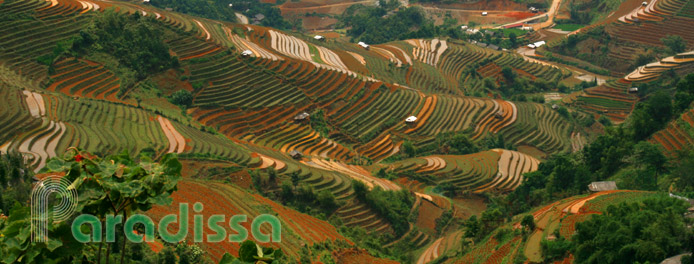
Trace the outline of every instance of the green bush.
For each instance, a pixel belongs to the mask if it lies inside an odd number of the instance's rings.
[[[188,91],[184,89],[182,89],[175,92],[168,97],[168,101],[183,108],[186,108],[191,106],[193,102],[193,98],[192,94]]]

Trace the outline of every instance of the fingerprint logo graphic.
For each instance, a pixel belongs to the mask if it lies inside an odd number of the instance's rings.
[[[50,218],[55,222],[66,221],[74,213],[78,200],[77,191],[70,183],[67,179],[58,175],[49,175],[36,183],[33,188],[31,198],[31,226],[32,242],[45,242],[47,239],[47,225]],[[50,211],[48,207],[53,193],[55,198],[61,200]]]

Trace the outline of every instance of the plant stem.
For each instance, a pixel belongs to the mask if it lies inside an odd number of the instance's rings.
[[[100,243],[97,255],[97,261],[95,261],[99,264],[102,262],[100,262],[102,249],[104,243],[103,234],[102,235],[102,239]],[[104,226],[103,222],[102,225],[103,226]]]
[[[123,229],[123,243],[121,253],[121,259],[120,263],[123,264],[124,262],[125,249],[127,241],[125,231],[125,229]],[[124,221],[127,220],[127,210],[123,210],[124,220]]]

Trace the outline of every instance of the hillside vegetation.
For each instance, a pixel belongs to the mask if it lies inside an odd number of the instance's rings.
[[[694,55],[690,49],[689,2],[674,0],[652,1],[633,10],[609,1],[571,2],[571,24],[592,24],[571,33],[539,28],[557,22],[563,1],[540,5],[537,15],[521,4],[481,14],[478,9],[507,2],[464,3],[430,2],[404,7],[397,1],[363,2],[183,1],[136,2],[95,0],[0,0],[0,129],[0,263],[66,262],[209,263],[596,263],[655,262],[691,250],[692,232],[685,200],[694,195],[692,109],[694,98]],[[205,205],[198,215],[204,222],[216,215],[274,216],[280,219],[282,241],[251,238],[242,242],[168,242],[157,232],[138,227],[134,234],[118,232],[114,241],[80,243],[68,234],[69,223],[78,216],[48,225],[49,241],[30,243],[30,185],[45,178],[68,180],[80,195],[77,211],[97,215],[96,223],[110,213],[126,218],[140,212],[159,223],[185,203]],[[338,30],[310,34],[301,28],[300,16],[338,21]],[[599,181],[615,182],[618,190],[589,191],[589,184]],[[144,243],[126,242],[127,235],[151,238]],[[530,50],[526,44],[547,39],[545,46]],[[453,17],[486,21],[483,25],[458,21]],[[209,229],[235,232],[232,225]],[[270,234],[274,227],[262,224],[261,231]],[[168,228],[174,231],[183,226],[177,222]],[[318,10],[313,14],[297,14],[302,10]],[[496,23],[529,19],[503,26]],[[245,14],[250,24],[238,23]],[[344,10],[340,16],[323,14]],[[250,229],[252,219],[240,225]]]

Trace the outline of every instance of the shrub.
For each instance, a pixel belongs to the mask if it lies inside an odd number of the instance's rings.
[[[171,103],[179,106],[183,108],[186,108],[192,105],[193,101],[193,97],[191,93],[186,90],[182,89],[177,91],[170,95],[168,99]]]

